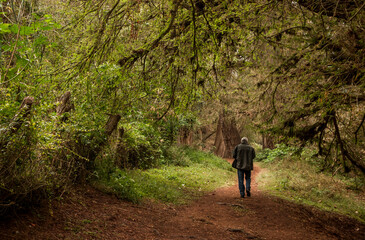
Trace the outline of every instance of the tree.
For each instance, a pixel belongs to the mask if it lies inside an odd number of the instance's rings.
[[[129,3],[118,1],[104,1],[97,5],[87,4],[79,19],[93,22],[99,19],[94,28],[90,46],[84,47],[76,64],[82,69],[86,66],[105,61],[105,53],[112,53],[112,57],[119,65],[118,70],[121,75],[111,88],[114,95],[113,111],[118,111],[118,106],[129,106],[131,99],[135,104],[146,99],[154,104],[153,110],[159,120],[169,111],[177,111],[189,108],[194,101],[215,95],[219,91],[227,92],[226,88],[235,74],[246,77],[237,81],[237,85],[252,80],[251,72],[260,73],[252,82],[257,84],[259,92],[249,95],[261,98],[262,108],[254,110],[261,123],[261,127],[274,134],[299,139],[304,144],[316,142],[320,153],[332,158],[339,149],[343,157],[342,166],[352,165],[364,172],[364,162],[362,151],[364,142],[363,138],[364,98],[363,94],[364,84],[363,63],[364,35],[363,24],[364,6],[354,1],[341,2],[332,0],[310,1],[197,1],[169,1],[168,3],[144,1]],[[126,81],[135,86],[133,93],[135,97],[127,96],[121,87]],[[141,103],[138,108],[148,110]],[[132,21],[124,16],[134,16]],[[253,100],[244,96],[245,102]],[[153,23],[156,27],[150,28]]]
[[[284,19],[280,28],[272,24],[270,30],[261,28],[260,40],[267,43],[274,58],[279,59],[278,64],[273,64],[268,78],[262,80],[261,84],[263,104],[270,103],[270,111],[263,111],[260,117],[267,120],[265,124],[270,132],[283,136],[299,139],[303,145],[315,142],[318,147],[318,153],[325,156],[325,166],[341,164],[345,171],[349,171],[351,166],[365,174],[365,164],[363,152],[365,140],[364,133],[360,133],[360,129],[364,129],[364,72],[364,43],[361,39],[365,38],[365,32],[362,26],[364,22],[364,5],[360,5],[355,1],[347,1],[340,4],[336,1],[310,1],[284,2],[278,5],[279,9],[288,9],[285,14],[269,16],[274,24],[276,19]],[[263,109],[268,109],[265,105]]]

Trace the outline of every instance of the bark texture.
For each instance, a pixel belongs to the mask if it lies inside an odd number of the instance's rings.
[[[72,92],[68,91],[62,95],[58,100],[58,105],[56,108],[56,112],[58,116],[60,116],[65,113],[68,112],[69,112],[74,109],[74,105],[71,101],[71,93]],[[61,119],[62,123],[63,122],[67,120],[67,116],[63,116]]]
[[[216,134],[215,143],[214,142],[215,150],[215,154],[223,158],[231,158],[235,147],[237,145],[240,143],[240,135],[236,126],[235,120],[232,117],[231,119],[226,117],[224,113],[222,113],[219,117]]]
[[[274,149],[274,143],[273,138],[269,135],[263,134],[262,137],[262,143],[263,149],[269,148],[270,149]]]
[[[178,143],[182,145],[192,145],[193,141],[193,135],[194,135],[192,130],[187,127],[183,127],[182,129],[181,127],[179,134]]]

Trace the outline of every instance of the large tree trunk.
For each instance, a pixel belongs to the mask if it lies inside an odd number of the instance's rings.
[[[240,144],[240,136],[235,123],[234,119],[227,119],[224,113],[220,114],[218,122],[215,141],[214,146],[215,144],[215,154],[218,156],[225,158],[230,158],[232,157],[232,153],[236,145]]]
[[[274,149],[274,142],[273,138],[270,135],[264,134],[262,136],[262,145],[263,149],[269,148],[270,149]]]

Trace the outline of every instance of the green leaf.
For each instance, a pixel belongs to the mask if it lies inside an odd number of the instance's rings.
[[[22,57],[17,54],[16,57],[17,57],[17,61],[16,62],[18,66],[24,67],[29,64],[30,60],[29,62],[29,59],[22,58]]]
[[[11,32],[10,27],[11,24],[1,23],[0,24],[0,34],[9,33]]]
[[[34,41],[34,45],[36,46],[43,45],[48,43],[48,38],[44,36],[40,35],[42,36],[37,37]]]

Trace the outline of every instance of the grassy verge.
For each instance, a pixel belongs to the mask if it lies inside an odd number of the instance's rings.
[[[99,174],[103,172],[99,169],[98,178],[93,182],[96,187],[106,192],[112,193],[121,198],[129,200],[133,202],[138,202],[144,199],[151,199],[168,203],[182,204],[208,191],[211,191],[219,187],[230,185],[234,183],[234,173],[229,163],[224,160],[213,155],[188,148],[173,148],[169,150],[168,157],[160,168],[156,168],[145,170],[123,170],[115,168],[110,174]]]
[[[263,168],[267,168],[260,175],[257,180],[261,189],[267,191],[276,196],[303,204],[312,205],[324,210],[335,212],[349,216],[365,223],[365,203],[364,180],[357,177],[346,177],[338,175],[333,176],[332,174],[324,172],[320,172],[315,159],[309,156],[302,155],[301,157],[295,157],[290,154],[291,150],[287,148],[279,148],[268,154],[259,164]]]

